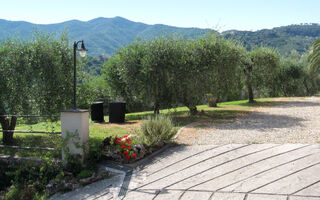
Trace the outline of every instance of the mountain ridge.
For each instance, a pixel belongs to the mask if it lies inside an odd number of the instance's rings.
[[[139,22],[135,22],[119,16],[112,18],[108,18],[100,17],[86,21],[81,21],[76,19],[58,23],[50,24],[36,24],[25,21],[11,21],[0,18],[0,40],[13,35],[17,34],[25,38],[30,37],[35,30],[47,33],[59,33],[66,31],[71,41],[76,40],[84,40],[87,48],[89,49],[88,54],[92,56],[107,55],[112,55],[120,47],[126,46],[138,38],[147,39],[151,39],[160,35],[177,35],[184,38],[191,38],[195,39],[212,32],[218,32],[212,29],[206,29],[190,27],[191,28],[183,28],[161,24],[157,24],[151,25]],[[310,24],[305,24],[284,26],[271,29],[263,29],[255,31],[247,31],[229,30],[218,34],[228,38],[239,40],[249,49],[263,45],[279,49],[280,54],[288,54],[291,50],[295,50],[301,53],[307,51],[312,42],[320,36],[320,25],[315,23]]]

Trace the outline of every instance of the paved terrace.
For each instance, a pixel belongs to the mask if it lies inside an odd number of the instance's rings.
[[[193,199],[200,200],[224,200],[313,200],[320,199],[320,98],[313,97],[311,98],[301,98],[290,100],[279,106],[271,107],[230,122],[210,125],[208,129],[198,131],[199,137],[184,137],[193,141],[184,142],[192,146],[183,145],[172,147],[147,162],[142,166],[134,170],[127,168],[122,168],[113,178],[94,183],[79,190],[56,196],[52,199],[72,199],[76,200],[83,199],[94,200],[112,199],[135,200],[179,200]]]
[[[180,146],[172,148],[165,152],[155,159],[143,169],[133,172],[127,192],[121,199],[144,199],[142,200],[154,199],[158,200],[163,199],[213,199],[256,200],[265,199],[271,200],[275,199],[280,200],[285,200],[320,199],[320,144],[236,144],[230,144],[215,146]]]

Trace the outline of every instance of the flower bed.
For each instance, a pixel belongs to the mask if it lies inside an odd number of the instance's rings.
[[[161,148],[164,144],[164,143],[154,146],[151,147],[144,144],[135,144],[134,136],[130,135],[126,135],[122,137],[108,137],[104,140],[103,141],[101,146],[103,153],[102,153],[105,159],[114,161],[122,164],[133,163],[145,157],[155,151]]]

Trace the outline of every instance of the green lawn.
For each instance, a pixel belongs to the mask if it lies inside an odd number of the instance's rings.
[[[251,112],[253,108],[271,106],[279,103],[271,98],[266,99],[257,99],[257,102],[252,104],[246,100],[218,103],[218,107],[209,107],[206,105],[201,105],[197,106],[199,114],[193,116],[189,115],[188,109],[185,107],[181,107],[161,110],[159,113],[171,115],[177,128],[181,127],[192,122],[200,121],[219,122],[227,119],[231,119],[244,114]],[[126,134],[130,134],[134,129],[139,128],[139,121],[143,119],[147,116],[153,114],[152,110],[143,112],[131,113],[126,114],[126,123],[122,124],[96,123],[90,122],[89,133],[90,131],[90,146],[99,145],[103,139],[109,136],[122,136]],[[22,146],[50,147],[55,148],[59,145],[61,139],[61,135],[43,134],[19,133],[15,133],[14,136],[15,140],[13,145]],[[61,131],[60,122],[43,122],[31,125],[19,124],[16,128],[16,130],[40,131],[52,131],[59,132]],[[0,149],[0,154],[26,156],[34,156],[38,157],[46,155],[51,155],[57,157],[61,156],[60,155],[59,151],[29,150]],[[2,146],[2,134],[0,134],[0,143]],[[108,117],[105,117],[105,121],[108,122]]]

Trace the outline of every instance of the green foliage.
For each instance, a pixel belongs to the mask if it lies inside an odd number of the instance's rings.
[[[79,179],[87,178],[92,176],[94,172],[93,170],[85,169],[84,169],[79,172],[81,173],[78,173],[76,177]]]
[[[91,104],[96,101],[110,102],[110,93],[104,81],[104,77],[101,74],[102,67],[104,62],[108,60],[108,57],[103,56],[95,57],[87,56],[84,58],[79,59],[77,66],[78,70],[77,74],[77,78],[79,81],[77,87],[77,106],[82,109],[89,109]]]
[[[72,76],[72,54],[66,37],[63,33],[60,39],[52,35],[46,35],[36,32],[29,41],[16,38],[10,38],[6,40],[0,41],[0,115],[9,114],[55,114],[70,105],[72,97],[72,83],[70,80]],[[10,128],[8,125],[8,120],[0,116],[1,125],[4,130],[14,130],[15,126],[15,119],[12,117]],[[4,133],[3,141],[8,143],[12,142],[12,134]]]
[[[5,196],[5,200],[18,200],[19,198],[19,194],[20,190],[18,188],[12,187],[14,188],[11,188],[9,192],[7,192]]]
[[[163,142],[167,142],[171,140],[175,135],[177,131],[174,127],[171,117],[166,115],[157,115],[153,116],[149,116],[142,122],[141,127],[140,137],[141,137],[142,142],[149,146],[153,146],[163,144]]]
[[[64,22],[59,24],[50,24],[45,26],[23,22],[16,22],[0,20],[0,38],[4,38],[15,32],[19,32],[22,37],[30,37],[35,27],[39,30],[48,33],[56,32],[60,33],[67,28],[69,38],[76,39],[75,36],[79,38],[85,38],[86,46],[89,50],[88,52],[90,56],[108,55],[112,55],[117,51],[119,47],[124,47],[135,41],[137,37],[144,39],[153,39],[160,35],[168,36],[172,35],[188,39],[196,39],[204,36],[209,33],[215,32],[215,30],[194,28],[181,28],[163,25],[149,25],[137,22],[133,22],[120,17],[113,18],[98,18],[85,22],[73,20]],[[320,28],[319,24],[300,24],[280,27],[271,29],[265,29],[253,32],[251,31],[238,31],[232,30],[221,33],[226,37],[240,40],[249,51],[257,46],[265,46],[278,49],[282,55],[288,55],[293,49],[299,52],[300,54],[306,52],[313,41],[320,36]]]
[[[119,99],[128,102],[130,108],[130,103],[135,102],[138,104],[143,102],[143,103],[148,105],[153,104],[155,112],[159,110],[159,107],[166,106],[172,102],[172,92],[170,82],[172,79],[169,74],[178,59],[175,55],[175,41],[171,38],[165,39],[160,37],[155,40],[147,42],[137,42],[119,50],[115,56],[109,60],[109,61],[105,66],[106,81],[111,90],[111,93]]]
[[[214,97],[216,97],[218,101],[223,101],[237,99],[242,88],[241,86],[242,84],[241,79],[242,75],[241,66],[241,61],[243,53],[245,50],[240,44],[232,40],[227,40],[223,38],[219,37],[215,35],[207,35],[209,36],[200,39],[200,45],[199,45],[201,49],[199,57],[196,59],[200,61],[198,68],[202,65],[207,67],[208,71],[201,70],[202,76],[201,84],[207,84],[206,89],[206,93],[212,93]],[[203,99],[204,94],[202,94]]]
[[[285,56],[289,55],[292,50],[297,51],[300,55],[308,51],[310,46],[314,40],[320,36],[320,28],[319,24],[301,24],[299,25],[292,25],[275,28],[271,29],[267,29],[259,30],[254,32],[250,31],[227,31],[223,33],[226,38],[236,39],[242,42],[245,47],[249,50],[252,50],[259,46],[263,46],[276,49],[280,52],[281,55]]]
[[[6,172],[6,176],[11,180],[12,188],[6,195],[12,197],[7,199],[26,199],[26,195],[31,199],[35,198],[36,195],[39,200],[41,196],[42,197],[47,195],[45,188],[49,181],[55,178],[58,174],[62,172],[62,166],[50,159],[45,159],[41,164],[32,162],[32,161],[24,163],[23,165],[14,165],[10,166],[8,171]]]
[[[209,35],[198,40],[188,40],[160,37],[150,41],[144,41],[136,42],[124,48],[120,49],[114,57],[112,57],[104,67],[103,73],[112,95],[119,99],[124,100],[130,105],[135,104],[153,105],[154,112],[158,113],[159,109],[169,107],[180,104],[186,105],[194,115],[197,111],[195,105],[202,102],[208,92],[214,93],[217,98],[224,99],[232,99],[239,95],[240,88],[240,63],[241,53],[244,49],[240,45],[233,41],[228,41],[216,35]]]
[[[299,61],[300,56],[298,55],[294,55],[298,57],[294,57],[282,58],[281,61],[281,65],[278,74],[276,78],[277,78],[279,82],[278,85],[280,90],[280,94],[284,96],[303,96],[307,95],[307,92],[305,87],[304,82],[307,78],[308,74],[307,75],[306,63],[303,63]]]
[[[78,38],[82,38],[85,40],[86,46],[89,49],[88,54],[92,56],[107,55],[111,55],[116,52],[119,47],[124,47],[131,43],[139,37],[146,39],[152,39],[164,33],[166,36],[174,34],[186,38],[197,38],[213,31],[209,29],[187,28],[181,28],[163,25],[149,25],[130,21],[120,17],[116,17],[114,18],[98,18],[85,22],[74,20],[56,24],[50,24],[45,26],[23,22],[15,22],[3,20],[0,20],[0,38],[4,38],[14,32],[19,32],[21,36],[26,38],[31,36],[34,29],[35,28],[47,33],[60,33],[67,29],[69,38],[75,40]]]
[[[51,35],[44,35],[36,32],[30,41],[15,39],[9,39],[0,43],[0,63],[1,67],[0,80],[2,81],[1,88],[1,102],[0,109],[2,113],[15,114],[23,112],[27,113],[32,110],[34,114],[39,113],[43,114],[56,113],[62,108],[69,104],[68,103],[72,87],[69,80],[72,74],[72,69],[69,67],[73,65],[67,38],[64,35],[59,39]]]
[[[98,162],[99,162],[102,156],[103,155],[102,150],[100,146],[100,141],[99,139],[97,143],[97,138],[94,139],[90,138],[89,143],[90,144],[89,149],[88,155],[86,161],[88,165],[93,165]],[[101,133],[100,134],[101,136]],[[94,140],[96,141],[93,141]]]
[[[261,97],[265,93],[272,93],[275,89],[274,90],[276,83],[274,77],[276,74],[279,67],[280,57],[277,51],[269,48],[263,47],[259,47],[245,54],[243,58],[243,68],[245,75],[245,80],[248,91],[249,100],[252,104],[254,98],[253,93],[256,92],[262,93]]]
[[[320,69],[320,38],[319,38],[315,41],[314,41],[311,47],[311,51],[309,55],[309,62],[311,66],[313,71],[318,71],[319,73]]]

